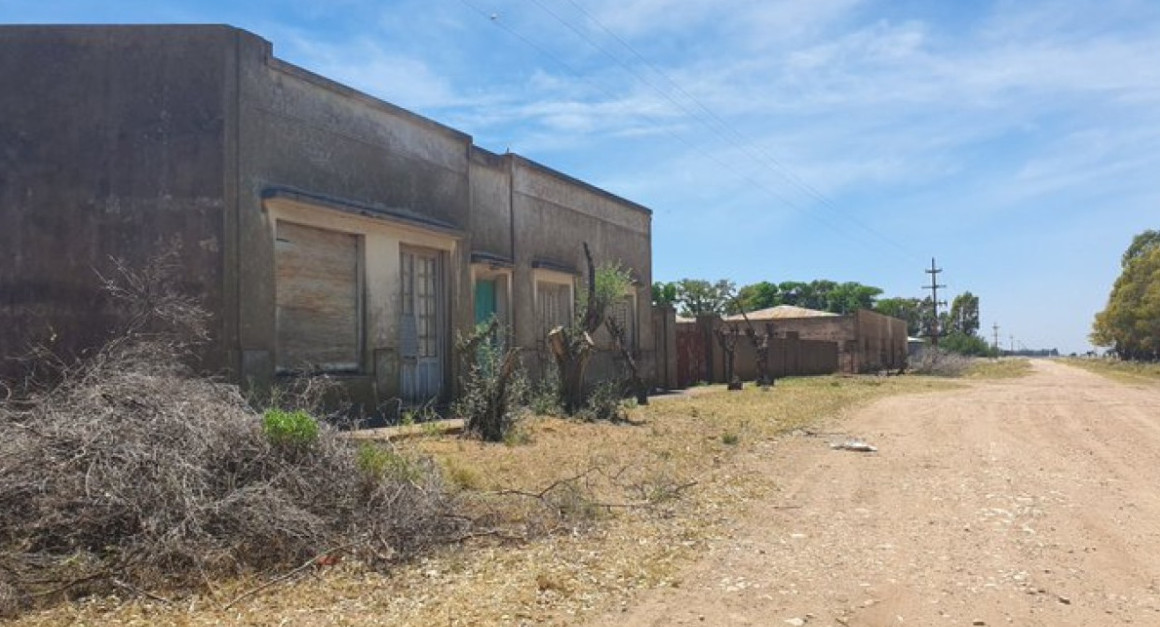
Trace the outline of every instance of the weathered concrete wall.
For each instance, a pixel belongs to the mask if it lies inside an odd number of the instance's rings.
[[[355,248],[357,278],[348,280],[357,301],[360,353],[342,375],[354,397],[368,409],[398,395],[401,299],[400,254],[408,250],[436,256],[440,268],[446,392],[454,390],[458,360],[452,356],[454,332],[473,326],[473,278],[502,278],[503,306],[521,347],[540,348],[535,311],[535,279],[551,268],[569,285],[583,268],[582,242],[588,242],[598,263],[618,261],[635,276],[635,352],[647,378],[656,369],[650,310],[651,218],[649,210],[512,154],[496,155],[473,146],[469,136],[274,58],[270,42],[239,29],[215,26],[0,27],[0,225],[0,339],[4,358],[13,355],[29,338],[57,336],[59,345],[73,351],[101,339],[117,315],[99,291],[93,268],[107,272],[110,254],[138,265],[174,238],[181,244],[184,288],[201,299],[216,318],[206,366],[259,385],[273,379],[278,358],[277,221],[339,233]],[[613,360],[603,355],[592,368],[594,377],[610,374]]]
[[[471,326],[471,308],[456,305],[470,302],[470,279],[461,235],[469,228],[470,198],[467,156],[471,137],[274,58],[269,43],[247,33],[239,46],[238,125],[238,227],[239,291],[246,296],[239,303],[239,338],[244,376],[260,381],[271,376],[275,359],[274,223],[282,210],[274,211],[262,200],[274,190],[305,192],[298,199],[315,209],[313,216],[298,215],[318,226],[363,236],[365,305],[363,364],[358,372],[342,375],[354,398],[369,408],[399,396],[400,250],[406,246],[439,251],[446,284],[442,284],[444,354],[450,356],[454,330]],[[443,390],[453,390],[456,360],[446,358]]]
[[[13,374],[14,364],[8,359],[23,352],[29,343],[50,341],[56,351],[69,355],[103,341],[122,315],[101,290],[97,274],[111,274],[111,256],[138,268],[175,241],[180,248],[181,288],[215,313],[213,338],[203,368],[223,368],[226,320],[222,317],[224,270],[221,259],[224,239],[227,86],[234,30],[223,27],[78,27],[0,26],[0,277],[0,373]]]
[[[856,319],[852,316],[819,316],[817,317],[781,319],[771,321],[777,337],[789,337],[795,334],[801,339],[818,340],[837,343],[839,370],[848,374],[858,372],[858,359],[856,337]]]
[[[851,374],[904,367],[906,357],[906,329],[904,321],[867,310],[860,310],[851,315],[780,319],[771,321],[778,336],[783,337],[795,334],[802,339],[824,340],[837,343],[840,372]]]
[[[905,321],[867,310],[859,310],[855,314],[858,337],[858,372],[866,372],[884,370],[897,370],[906,367],[908,356],[907,331]]]
[[[717,330],[735,328],[738,332],[734,346],[734,374],[743,381],[754,381],[760,376],[757,361],[758,352],[752,341],[745,335],[745,322],[728,322],[714,316],[701,316],[694,322],[676,322],[677,365],[677,387],[687,387],[698,382],[726,383],[726,353],[716,334]],[[837,342],[826,340],[802,339],[792,332],[789,337],[774,337],[770,339],[766,359],[767,372],[771,377],[804,376],[832,374],[839,371],[839,351]],[[767,331],[762,324],[756,324],[756,333],[763,334]]]
[[[516,253],[513,243],[511,170],[512,160],[473,146],[470,152],[471,215],[469,229],[471,253],[482,253],[498,259],[514,260]]]
[[[770,338],[766,365],[768,374],[775,378],[794,376],[828,375],[838,372],[838,352],[836,343],[822,340],[811,340],[792,338]],[[748,338],[742,337],[736,346],[734,369],[737,376],[743,381],[754,381],[758,379],[757,352]]]
[[[540,365],[548,360],[536,323],[535,288],[538,266],[573,272],[578,282],[585,272],[584,243],[588,243],[596,264],[617,262],[630,271],[634,280],[633,295],[635,302],[637,364],[646,380],[653,380],[656,366],[651,313],[651,212],[626,200],[515,155],[506,155],[512,162],[512,204],[516,258],[514,271],[516,340],[519,345],[538,353]],[[589,375],[593,379],[611,376],[615,371],[615,359],[611,351],[603,351],[590,362]],[[607,338],[596,337],[598,343],[607,345]],[[576,289],[584,289],[581,281]]]

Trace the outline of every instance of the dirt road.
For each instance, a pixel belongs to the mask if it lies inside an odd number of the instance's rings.
[[[798,436],[768,446],[758,468],[787,480],[733,529],[733,534],[683,577],[679,587],[650,593],[621,613],[602,617],[608,625],[1063,625],[1160,625],[1160,388],[1128,387],[1058,363],[1037,361],[1031,377],[975,384],[965,391],[885,399],[832,427],[835,431],[860,436],[880,449],[870,454],[830,449],[831,436]]]

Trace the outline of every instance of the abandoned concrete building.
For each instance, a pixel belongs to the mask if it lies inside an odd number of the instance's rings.
[[[834,342],[837,347],[837,368],[839,372],[852,374],[901,369],[906,366],[908,357],[907,330],[905,321],[868,310],[860,310],[844,315],[784,305],[750,312],[744,316],[732,315],[722,318],[727,324],[745,326],[745,318],[760,327],[770,324],[777,338],[795,337],[800,339]]]
[[[854,374],[903,369],[907,365],[908,349],[905,321],[866,310],[844,315],[792,306],[782,305],[746,313],[719,317],[715,315],[675,319],[675,372],[670,375],[681,388],[699,382],[727,383],[726,344],[731,343],[734,356],[733,373],[742,381],[755,380],[759,377],[758,361],[762,355],[758,348],[764,341],[766,375],[774,377],[831,374],[835,373]],[[659,328],[664,325],[653,322]]]
[[[473,137],[280,60],[267,40],[228,26],[1,26],[0,31],[0,308],[0,369],[32,343],[51,340],[60,352],[73,354],[103,341],[121,314],[101,290],[98,273],[108,273],[111,257],[142,265],[174,241],[180,246],[184,289],[199,298],[212,315],[212,338],[203,355],[202,368],[259,385],[306,370],[333,373],[366,406],[446,400],[454,393],[459,360],[453,356],[453,338],[487,317],[497,314],[532,363],[543,356],[546,330],[570,318],[587,241],[597,261],[618,262],[631,271],[636,286],[615,306],[643,372],[650,378],[656,369],[650,310],[651,216],[650,210],[514,154],[494,154],[474,145]],[[608,375],[611,356],[592,370]]]

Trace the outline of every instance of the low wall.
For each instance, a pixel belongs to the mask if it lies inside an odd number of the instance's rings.
[[[725,351],[718,341],[716,330],[729,325],[715,317],[705,317],[693,322],[676,322],[677,387],[687,387],[699,382],[725,383]],[[802,339],[791,333],[790,337],[769,337],[766,359],[768,373],[773,377],[802,376],[832,374],[839,370],[839,348],[836,342],[822,340]],[[737,325],[738,334],[734,348],[734,374],[742,380],[756,380],[758,376],[757,348],[744,332],[745,325]]]
[[[906,367],[909,354],[906,321],[867,310],[860,310],[855,314],[857,339],[855,372],[872,372],[882,370],[899,370]]]

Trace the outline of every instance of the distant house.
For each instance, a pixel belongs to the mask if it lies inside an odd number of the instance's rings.
[[[277,59],[268,40],[228,26],[1,26],[0,31],[0,284],[0,357],[11,358],[33,342],[51,339],[60,351],[74,353],[101,342],[122,315],[100,290],[96,272],[108,273],[111,256],[142,265],[172,241],[181,245],[184,289],[198,296],[213,315],[212,341],[204,352],[203,367],[259,386],[304,372],[327,372],[343,380],[353,397],[369,409],[398,399],[411,404],[448,400],[455,392],[459,363],[453,354],[454,337],[494,314],[512,328],[512,342],[527,349],[531,366],[544,362],[543,339],[548,329],[569,319],[583,263],[582,242],[589,242],[597,261],[617,261],[630,270],[637,284],[615,307],[645,375],[655,372],[649,288],[651,284],[651,213],[648,209],[514,154],[494,154],[476,146],[468,135]],[[610,376],[610,360],[594,366],[594,376]]]
[[[724,320],[730,324],[745,326],[745,319],[761,326],[771,323],[775,336],[835,342],[838,348],[838,367],[841,372],[856,373],[901,369],[906,366],[908,356],[907,329],[905,321],[867,310],[860,310],[844,315],[792,306],[784,305],[736,315],[725,316]]]

